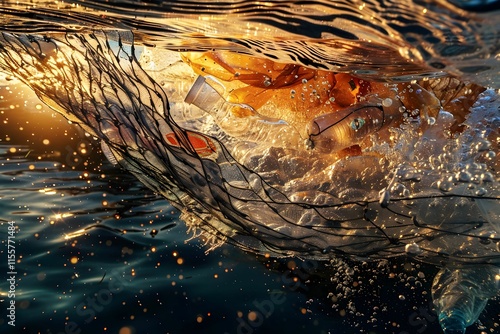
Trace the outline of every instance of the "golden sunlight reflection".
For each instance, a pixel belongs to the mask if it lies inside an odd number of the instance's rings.
[[[42,188],[44,189],[39,189],[39,192],[47,195],[53,195],[57,194],[56,190],[53,188]],[[60,218],[55,218],[58,219]]]
[[[64,235],[64,239],[67,240],[68,240],[72,239],[77,238],[85,234],[86,230],[87,229],[81,229],[76,231],[75,231]]]
[[[68,217],[72,217],[74,215],[71,213],[57,213],[53,215],[53,219],[56,220],[60,220]]]

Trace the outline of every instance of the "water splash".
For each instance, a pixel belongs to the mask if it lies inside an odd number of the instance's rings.
[[[335,30],[336,36],[308,42],[293,38],[293,34],[270,50],[269,39],[259,43],[247,36],[229,40],[222,34],[206,35],[214,21],[208,20],[204,30],[204,45],[199,45],[200,37],[181,29],[199,29],[199,21],[185,20],[171,27],[173,32],[160,31],[162,37],[143,36],[147,23],[137,33],[143,44],[161,39],[166,48],[136,48],[133,34],[124,31],[77,29],[68,22],[60,26],[64,34],[54,28],[41,34],[13,34],[19,22],[10,12],[0,39],[0,67],[32,87],[42,100],[102,140],[105,153],[148,186],[163,195],[183,210],[182,216],[195,236],[201,236],[214,248],[222,242],[231,242],[245,249],[260,253],[326,259],[339,255],[360,259],[381,259],[409,254],[419,260],[453,268],[468,266],[480,269],[498,265],[499,190],[498,185],[498,97],[494,90],[485,91],[470,113],[466,112],[479,92],[453,78],[431,79],[445,74],[440,71],[428,71],[429,61],[415,55],[410,43],[404,53],[386,53],[393,65],[379,69],[385,62],[368,63],[356,56],[371,49],[344,30]],[[358,101],[384,113],[381,119],[356,111],[346,124],[353,138],[369,125],[365,120],[384,119],[386,114],[401,121],[358,137],[361,151],[330,155],[299,139],[279,145],[272,138],[288,121],[267,122],[264,140],[256,140],[252,133],[267,116],[259,114],[273,107],[247,108],[244,117],[228,118],[224,108],[198,108],[183,102],[198,74],[174,49],[180,44],[187,49],[202,50],[215,45],[222,50],[241,51],[252,54],[265,49],[268,59],[278,56],[281,61],[293,60],[293,64],[353,72],[367,79],[376,76],[404,80],[423,78],[419,83],[382,84],[399,95]],[[455,51],[440,49],[441,56],[454,65],[444,66],[451,74],[468,51],[462,47]],[[309,51],[351,45],[342,49],[344,54],[335,53],[341,65],[325,56],[321,61]],[[387,40],[385,33],[370,25],[358,35],[376,37],[379,51]],[[433,103],[420,103],[418,89],[431,94],[446,109],[434,111]],[[42,17],[61,15],[58,11],[24,8],[17,14],[35,12]],[[404,90],[410,91],[419,108],[410,107],[401,96]],[[436,304],[457,307],[443,302],[451,294],[436,290]],[[74,17],[79,25],[96,18],[93,13]],[[329,116],[317,116],[315,125],[326,121],[335,124]],[[495,290],[486,285],[483,300],[495,294]],[[297,122],[292,127],[300,134],[309,132]],[[353,91],[363,85],[346,80]],[[124,18],[118,26],[128,28],[131,22]],[[302,47],[286,53],[288,47],[302,43]],[[269,88],[274,82],[263,78],[262,85]],[[399,41],[404,44],[411,40],[412,32]],[[358,63],[345,60],[346,50]],[[277,21],[264,21],[268,26],[275,27]],[[409,58],[419,60],[415,66],[407,62]],[[329,104],[341,103],[337,95]],[[226,97],[222,91],[218,98],[222,103]],[[431,41],[429,50],[440,48]],[[271,30],[273,39],[281,29]],[[110,23],[99,19],[97,23],[103,26]],[[190,7],[184,2],[180,13]],[[251,19],[243,14],[237,21]],[[305,90],[312,83],[305,78]],[[297,51],[305,52],[305,56],[297,57]],[[332,29],[345,18],[339,17]],[[450,17],[450,21],[463,20],[459,17]],[[245,131],[234,132],[240,125]],[[254,119],[255,128],[247,126]],[[350,27],[358,26],[354,19]]]
[[[228,1],[224,7],[208,1],[182,1],[154,3],[84,1],[78,0],[67,5],[63,2],[37,1],[37,5],[21,1],[5,1],[0,13],[4,19],[2,25],[4,31],[14,32],[39,31],[81,32],[89,29],[102,28],[133,30],[143,43],[175,50],[229,50],[336,71],[352,73],[377,79],[384,77],[405,80],[442,75],[449,73],[480,83],[485,86],[498,86],[499,68],[497,55],[498,31],[498,12],[476,13],[464,10],[444,1],[384,1],[364,2],[338,1],[334,3],[327,1],[275,1],[264,4],[235,0]]]

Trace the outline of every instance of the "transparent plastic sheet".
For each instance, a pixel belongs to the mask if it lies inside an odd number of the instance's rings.
[[[182,101],[197,76],[173,56],[167,67],[176,71],[147,70],[151,55],[144,50],[137,60],[132,34],[128,32],[97,31],[92,34],[47,35],[43,37],[2,33],[0,40],[0,68],[15,75],[34,89],[41,99],[102,140],[109,156],[152,189],[163,195],[182,210],[184,219],[195,235],[206,239],[209,245],[216,246],[223,242],[230,242],[250,251],[275,255],[292,255],[323,259],[338,255],[377,259],[407,254],[426,262],[451,265],[498,264],[499,223],[498,150],[498,100],[493,91],[486,91],[466,123],[468,128],[454,139],[442,138],[444,116],[421,136],[411,124],[393,130],[394,148],[383,142],[374,144],[372,154],[335,159],[300,144],[287,148],[230,136],[214,123],[213,118]]]

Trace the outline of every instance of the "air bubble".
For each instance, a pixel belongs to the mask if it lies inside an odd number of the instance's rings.
[[[383,107],[389,107],[393,104],[393,100],[389,98],[387,98],[383,100],[382,103]]]
[[[428,117],[427,122],[429,125],[434,125],[436,123],[436,119],[433,117]]]
[[[350,276],[354,275],[354,269],[353,269],[349,267],[348,267],[345,272],[346,274]]]

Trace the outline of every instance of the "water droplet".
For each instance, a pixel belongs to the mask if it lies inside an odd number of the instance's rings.
[[[390,200],[390,193],[388,190],[384,189],[378,194],[380,195],[379,204],[380,204],[382,208],[384,208],[388,207]]]
[[[447,192],[451,191],[453,187],[453,183],[447,180],[442,180],[438,181],[438,187],[441,191],[446,192]]]
[[[488,151],[485,155],[485,156],[488,160],[492,160],[496,157],[496,153],[493,151]]]
[[[470,182],[471,180],[471,174],[469,172],[465,171],[461,171],[457,173],[455,177],[457,181],[462,182]]]
[[[480,187],[476,189],[475,194],[475,195],[479,196],[483,196],[487,194],[487,190],[481,187]]]
[[[482,140],[476,144],[476,148],[478,152],[487,151],[491,147],[491,143],[490,142],[486,140]]]
[[[420,182],[422,178],[423,177],[419,174],[414,172],[408,172],[404,174],[402,178],[403,181],[407,181]]]
[[[400,183],[397,183],[392,186],[391,191],[398,196],[403,197],[407,197],[410,195],[410,191],[406,188],[406,186]]]
[[[422,251],[419,246],[415,243],[410,243],[412,244],[407,244],[405,247],[405,252],[409,254],[412,254],[417,255],[421,253],[422,253]]]
[[[484,182],[493,182],[494,180],[494,178],[492,174],[493,173],[487,172],[481,174],[481,181]]]

